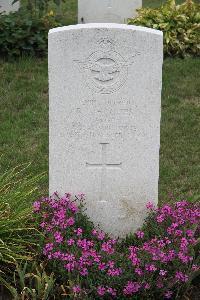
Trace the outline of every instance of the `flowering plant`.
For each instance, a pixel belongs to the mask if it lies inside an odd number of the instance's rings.
[[[70,194],[66,194],[61,199],[56,192],[52,197],[39,200],[34,203],[34,212],[40,228],[44,234],[43,254],[54,269],[63,270],[60,274],[66,282],[66,276],[73,284],[70,288],[70,294],[73,299],[86,299],[139,299],[173,299],[184,293],[193,279],[200,272],[198,243],[200,212],[199,206],[185,201],[178,202],[173,205],[165,205],[157,210],[151,202],[146,205],[150,212],[143,228],[123,241],[113,239],[93,225],[84,214],[83,194],[79,195],[73,200]]]

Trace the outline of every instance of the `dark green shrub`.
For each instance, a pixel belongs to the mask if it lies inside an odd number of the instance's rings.
[[[61,8],[62,4],[66,2],[67,0],[30,0],[26,0],[20,3],[21,7],[22,8],[26,10],[32,14],[37,14],[40,16],[42,16],[48,13],[52,6],[53,5],[56,7],[58,12],[61,12]],[[13,0],[13,4],[17,2],[20,2],[20,0]]]
[[[23,55],[29,55],[42,56],[47,53],[47,49],[48,33],[49,29],[58,26],[59,24],[56,20],[52,11],[47,15],[41,18],[28,14],[22,13],[16,12],[18,13],[11,13],[8,15],[0,15],[0,57],[17,57]]]
[[[143,26],[163,31],[164,45],[164,54],[170,56],[179,56],[183,57],[188,56],[200,56],[200,4],[196,4],[191,0],[186,0],[182,5],[176,5],[175,0],[168,0],[167,3],[160,7],[155,9],[149,8],[143,8],[138,10],[138,17],[133,19],[129,19],[128,24],[131,24]]]

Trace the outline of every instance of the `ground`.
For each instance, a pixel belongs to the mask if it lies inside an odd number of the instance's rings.
[[[174,194],[175,197],[198,197],[199,193],[200,171],[200,162],[199,158],[200,146],[200,132],[199,128],[200,116],[200,86],[199,82],[200,72],[200,59],[196,58],[178,59],[169,59],[164,59],[163,74],[162,109],[161,130],[160,168],[159,197],[160,201],[167,201],[169,194]],[[15,166],[27,162],[32,162],[31,171],[34,175],[43,172],[48,173],[48,82],[47,59],[23,58],[14,62],[10,62],[0,61],[0,104],[1,108],[0,117],[0,153],[2,153],[0,160],[1,170],[2,171],[11,166]],[[69,12],[73,19],[76,14],[76,4],[74,0],[67,1],[67,5],[70,7]],[[158,5],[161,1],[154,1],[146,0],[143,5]],[[48,184],[48,178],[46,175],[46,183],[43,189],[47,192]]]

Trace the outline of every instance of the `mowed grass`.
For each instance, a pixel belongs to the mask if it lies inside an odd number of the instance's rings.
[[[29,168],[29,172],[35,174],[39,174],[44,171],[48,171],[48,102],[47,63],[48,62],[31,58],[26,59],[21,59],[15,63],[0,61],[0,121],[0,151],[1,155],[0,159],[1,173],[8,168],[12,166],[14,167],[23,163],[32,162],[32,164]],[[47,186],[47,175],[46,177],[46,188]]]
[[[160,201],[167,201],[169,192],[179,198],[199,195],[200,169],[200,88],[199,80],[200,76],[200,59],[189,59],[167,59],[164,61],[163,76],[162,109],[161,132],[160,169],[159,195]],[[47,60],[43,60],[31,58],[25,58],[12,63],[0,61],[0,104],[1,108],[0,123],[0,152],[3,154],[0,160],[1,168],[1,172],[12,166],[27,162],[33,162],[29,170],[35,175],[45,171],[48,176],[48,93]],[[44,189],[48,191],[48,177],[47,175]]]
[[[163,75],[162,109],[161,132],[160,171],[159,196],[161,201],[167,200],[169,193],[173,193],[176,197],[184,197],[199,195],[200,169],[200,86],[199,78],[200,74],[200,60],[189,58],[184,60],[178,59],[168,59],[164,60]],[[47,175],[45,185],[42,189],[47,192],[48,188],[48,83],[47,60],[45,59],[23,58],[15,62],[10,62],[0,61],[0,163],[1,173],[8,168],[27,162],[33,162],[28,172],[32,172],[34,176],[45,171]],[[63,7],[67,24],[76,23],[77,17],[77,0],[68,0]],[[143,6],[157,7],[167,1],[164,0],[143,0]],[[184,1],[180,0],[175,3],[180,3]]]
[[[200,59],[195,59],[190,58],[186,59],[167,59],[164,61],[163,74],[162,107],[161,132],[160,167],[160,180],[159,189],[160,199],[164,197],[169,193],[173,193],[177,197],[200,196],[200,79]]]

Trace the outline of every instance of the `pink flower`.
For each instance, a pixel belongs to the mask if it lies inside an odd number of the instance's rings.
[[[144,289],[150,289],[150,284],[146,283],[144,285]]]
[[[104,296],[106,292],[106,288],[101,286],[100,285],[97,289],[97,292],[99,296]]]
[[[132,295],[138,292],[141,287],[141,284],[137,283],[139,282],[134,282],[128,281],[128,283],[126,285],[123,290],[124,295]]]
[[[145,270],[150,271],[148,272],[153,272],[157,270],[156,266],[153,264],[149,264],[151,265],[146,265]]]
[[[175,230],[175,236],[182,236],[183,233],[182,230]]]
[[[159,279],[156,284],[157,287],[161,289],[161,287],[162,289],[164,285],[163,284]]]
[[[192,266],[192,270],[195,271],[196,271],[200,270],[200,266],[193,264]]]
[[[114,268],[115,264],[115,262],[113,261],[108,261],[107,266],[110,268]]]
[[[78,212],[78,208],[74,202],[69,202],[68,206],[70,210],[74,213]]]
[[[107,292],[113,296],[115,297],[117,293],[116,289],[114,289],[110,287],[108,289],[107,287]]]
[[[75,231],[77,235],[78,236],[82,235],[83,231],[81,228],[79,228],[76,230]]]
[[[41,203],[39,201],[35,201],[33,204],[33,211],[35,212],[39,212],[40,211]]]
[[[99,232],[97,237],[99,240],[103,240],[105,237],[105,233],[103,232]]]
[[[165,219],[164,215],[160,214],[162,215],[158,215],[156,218],[156,219],[158,223],[162,223]]]
[[[135,271],[135,273],[139,275],[140,276],[144,275],[143,274],[143,273],[142,269],[138,268],[136,268]]]
[[[75,263],[74,262],[70,262],[66,264],[65,263],[64,267],[68,272],[72,272],[73,271],[75,267]]]
[[[161,213],[167,215],[171,215],[172,213],[172,208],[168,205],[164,205],[161,209]]]
[[[176,271],[175,277],[178,281],[183,282],[187,282],[188,280],[188,276],[183,273],[179,271],[177,273]]]
[[[193,260],[193,257],[191,257],[187,255],[183,254],[185,253],[179,252],[178,255],[179,259],[184,263],[188,263]]]
[[[67,226],[73,226],[75,222],[74,218],[72,217],[71,217],[66,220]]]
[[[139,230],[140,231],[138,231],[135,233],[137,237],[142,239],[144,236],[144,232]]]
[[[173,292],[171,291],[167,291],[164,295],[165,298],[167,299],[171,299]]]
[[[101,250],[109,254],[113,254],[114,253],[113,244],[112,246],[111,241],[107,241],[109,242],[104,242],[102,245]]]
[[[120,268],[110,268],[112,269],[108,269],[107,274],[112,277],[116,276],[120,276],[122,272],[122,269]]]
[[[137,255],[132,253],[129,257],[131,261],[133,266],[139,266],[141,261],[137,256]]]
[[[56,231],[54,234],[54,236],[56,243],[60,243],[58,244],[62,243],[63,239],[63,238],[60,232]]]
[[[76,293],[80,293],[81,291],[81,289],[79,285],[76,285],[72,287],[73,292]]]
[[[131,246],[127,249],[124,243],[122,252],[122,245],[115,240],[113,240],[103,232],[96,229],[92,230],[93,239],[89,240],[88,236],[80,226],[78,211],[76,204],[67,196],[60,198],[55,196],[36,201],[34,205],[42,227],[40,229],[43,233],[47,242],[43,250],[43,254],[50,260],[55,260],[63,266],[66,272],[72,272],[72,278],[79,276],[81,280],[88,280],[82,276],[96,273],[96,298],[102,297],[110,299],[116,297],[118,288],[120,293],[124,293],[124,298],[141,297],[156,285],[160,290],[160,297],[168,299],[173,298],[172,291],[166,289],[173,284],[178,284],[187,282],[188,278],[187,272],[194,272],[200,269],[199,265],[193,265],[194,255],[193,246],[197,243],[196,236],[198,236],[198,228],[200,213],[199,207],[193,203],[180,202],[175,206],[165,205],[159,209],[155,209],[153,203],[147,205],[148,209],[152,209],[156,212],[150,216],[159,223],[157,224],[158,230],[157,235],[151,238],[147,241],[140,241],[139,246]],[[130,273],[129,281],[124,284],[122,292],[120,289],[122,283],[121,278],[122,271],[125,275],[132,264],[132,276]],[[83,292],[79,285],[74,285],[71,290],[76,298]],[[113,282],[113,287],[105,286],[100,285],[102,281],[107,275],[107,282]],[[141,228],[135,234],[139,239],[143,239],[145,235]],[[116,248],[119,252],[117,256],[112,256]],[[148,283],[153,275],[153,286]],[[130,281],[134,278],[138,278],[138,281]],[[180,271],[176,266],[180,263]]]
[[[183,201],[177,202],[176,205],[177,208],[180,208],[188,206],[188,202],[184,200]]]
[[[193,230],[186,230],[186,235],[189,237],[193,237],[194,235],[194,234]]]
[[[53,258],[58,259],[62,256],[61,252],[59,251],[57,251],[52,254]]]
[[[159,272],[159,275],[164,276],[168,273],[167,272],[166,270],[162,270],[162,268]]]
[[[86,268],[82,268],[80,271],[80,274],[83,276],[87,276],[88,274],[88,270]]]
[[[74,239],[69,239],[68,241],[67,239],[67,244],[70,246],[74,245],[75,242]]]
[[[99,263],[98,268],[98,269],[102,271],[106,269],[106,267],[107,267],[105,263]]]
[[[92,230],[92,235],[96,236],[98,233],[99,232],[95,229]]]
[[[44,246],[43,250],[43,254],[46,255],[53,250],[54,246],[54,244],[52,243],[48,243]]]
[[[155,208],[154,204],[152,204],[154,203],[150,201],[146,204],[146,208],[150,210],[154,210]]]

